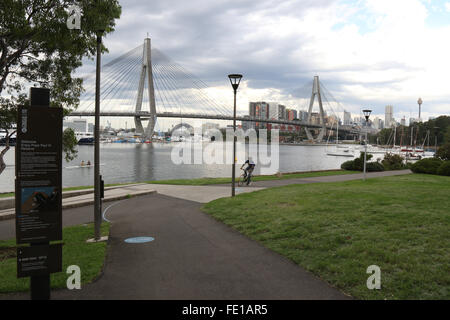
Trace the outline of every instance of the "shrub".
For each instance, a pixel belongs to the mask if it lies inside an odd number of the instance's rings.
[[[341,166],[341,169],[346,170],[363,171],[364,163],[364,154],[365,153],[361,152],[360,157],[353,160],[348,161],[344,162]],[[371,165],[372,171],[383,171],[385,169],[384,168],[381,164],[377,162],[371,163],[367,162],[374,156],[370,154],[367,154],[367,158],[366,159],[367,161],[366,166],[366,170],[369,171],[369,164]],[[380,166],[383,168],[380,170]],[[372,165],[372,164],[376,164],[377,165]]]
[[[446,176],[450,176],[450,161],[444,161],[439,167],[437,171],[438,176],[439,175]]]
[[[437,170],[441,165],[443,161],[437,158],[427,158],[419,161],[411,165],[411,170],[415,173],[416,173],[437,174]]]
[[[370,163],[366,163],[366,171],[368,172],[372,172],[383,171],[385,170],[384,165],[378,162],[368,162]]]
[[[358,170],[354,168],[354,161],[352,160],[349,161],[347,161],[341,164],[341,169],[346,170],[350,170],[350,171],[354,170]]]
[[[398,170],[403,169],[407,166],[403,163],[404,158],[402,156],[395,154],[390,153],[386,153],[382,162],[383,165],[386,170]]]
[[[449,142],[439,147],[439,148],[436,153],[436,157],[437,157],[443,160],[450,160],[450,142]]]

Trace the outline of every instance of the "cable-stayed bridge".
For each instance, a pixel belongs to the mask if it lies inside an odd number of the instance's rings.
[[[151,41],[148,37],[142,45],[115,59],[102,67],[101,82],[100,115],[110,117],[131,117],[135,119],[136,132],[148,137],[152,136],[157,119],[164,118],[201,119],[222,120],[233,120],[232,107],[221,101],[219,97],[214,98],[215,91],[159,50],[151,47]],[[309,140],[321,141],[326,131],[336,129],[336,126],[327,126],[325,123],[322,97],[332,109],[327,98],[323,95],[318,77],[315,77],[312,85],[311,96],[309,100],[309,116],[307,121],[303,121],[279,119],[267,119],[267,117],[251,117],[239,113],[236,120],[243,121],[301,126],[305,129]],[[81,95],[79,108],[69,116],[94,116],[95,98],[95,75],[91,75],[84,80],[86,92]],[[313,122],[311,117],[316,97],[319,105],[319,121]],[[342,126],[338,130],[357,133],[354,128]],[[310,129],[319,129],[319,137],[314,137]],[[149,121],[145,130],[142,121]]]

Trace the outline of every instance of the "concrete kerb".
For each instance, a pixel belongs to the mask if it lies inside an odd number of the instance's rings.
[[[89,189],[73,190],[69,191],[63,191],[62,198],[64,199],[77,196],[89,194],[94,192],[94,191],[93,187]],[[15,207],[15,197],[14,196],[10,197],[0,198],[0,210],[10,209]],[[145,183],[137,183],[133,184],[130,184],[113,186],[105,187],[105,191],[119,188],[136,186],[139,185],[145,185]]]
[[[119,195],[111,196],[106,196],[103,200],[104,203],[114,201],[126,199],[132,197],[140,196],[145,195],[156,193],[156,190],[145,190],[141,191],[137,191]],[[94,204],[94,199],[82,199],[84,200],[66,201],[65,203],[63,202],[62,208],[65,209],[80,207]],[[15,219],[15,209],[0,210],[0,221],[4,220]]]

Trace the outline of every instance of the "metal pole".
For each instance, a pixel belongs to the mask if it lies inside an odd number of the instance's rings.
[[[364,169],[363,167],[364,177],[363,179],[365,182],[366,178],[366,164],[367,158],[366,160],[367,150],[367,126],[366,128],[365,140],[364,155]],[[366,127],[367,125],[367,119],[366,121]]]
[[[235,175],[236,155],[236,97],[237,91],[238,90],[234,89],[234,105],[233,124],[233,154],[232,173],[232,197],[236,196],[235,195]]]
[[[99,143],[100,139],[99,135],[100,117],[100,82],[101,60],[101,54],[102,34],[100,31],[97,35],[97,46],[96,69],[96,78],[95,119],[94,136],[95,140],[94,153],[94,210],[95,236],[95,240],[100,240],[101,236],[100,227],[101,229],[101,210],[100,187],[100,145]]]

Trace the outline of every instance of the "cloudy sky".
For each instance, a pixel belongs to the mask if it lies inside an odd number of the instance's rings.
[[[105,42],[111,53],[103,58],[106,62],[141,44],[148,31],[153,45],[221,93],[226,100],[231,101],[232,92],[226,75],[230,73],[243,73],[244,81],[240,89],[238,103],[240,110],[248,110],[248,101],[280,101],[291,107],[299,108],[300,103],[296,99],[306,94],[299,89],[311,83],[314,75],[319,75],[321,81],[344,108],[356,115],[365,107],[373,108],[374,114],[384,117],[384,106],[390,104],[394,106],[394,115],[398,120],[403,117],[417,117],[419,96],[423,99],[422,111],[425,121],[430,116],[450,114],[450,92],[449,88],[450,64],[450,1],[432,0],[257,0],[154,0],[150,1],[132,0],[121,0],[123,11],[114,33],[107,36]]]

